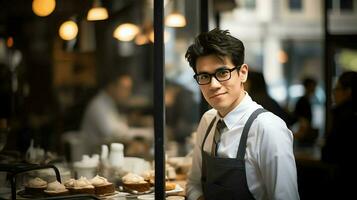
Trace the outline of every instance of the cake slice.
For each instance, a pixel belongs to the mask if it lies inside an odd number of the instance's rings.
[[[45,192],[44,193],[48,195],[49,196],[62,196],[67,195],[69,194],[69,190],[62,184],[57,181],[53,181],[55,182],[52,182],[47,185],[47,189],[43,191]]]
[[[83,177],[81,177],[77,180],[74,180],[73,185],[74,186],[70,189],[70,193],[73,194],[95,194],[95,189],[94,187],[87,178]]]
[[[91,184],[94,186],[95,190],[95,194],[97,195],[101,195],[110,194],[115,192],[115,187],[113,183],[108,182],[106,178],[102,177],[97,175],[98,176],[96,176],[90,180]]]
[[[36,195],[40,195],[44,194],[44,191],[47,187],[47,182],[40,178],[36,177],[37,178],[31,179],[29,180],[27,184],[25,184],[25,190],[26,194]]]
[[[144,178],[136,174],[130,173],[129,173],[122,177],[122,180],[124,189],[131,191],[143,192],[151,190],[150,189],[150,183],[144,180]]]

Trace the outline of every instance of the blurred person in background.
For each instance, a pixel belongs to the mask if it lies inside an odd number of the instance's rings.
[[[247,81],[248,71],[248,65],[244,63],[244,45],[240,40],[230,35],[228,31],[214,29],[210,31],[202,33],[195,38],[195,42],[189,46],[185,56],[195,73],[194,77],[197,82],[204,97],[213,108],[204,113],[198,126],[196,136],[196,141],[193,152],[192,165],[186,188],[187,198],[191,200],[242,199],[284,199],[295,200],[299,199],[296,168],[293,150],[293,135],[282,119],[270,112],[263,110],[262,106],[253,101],[249,94],[245,91],[243,83]]]
[[[102,144],[108,144],[112,142],[120,142],[125,144],[134,139],[134,135],[130,135],[130,129],[127,121],[127,117],[124,111],[132,93],[133,81],[131,76],[127,73],[122,73],[108,81],[106,85],[99,92],[90,102],[85,111],[81,124],[81,131],[84,147],[84,153],[97,153]]]
[[[288,127],[292,125],[293,124],[295,120],[293,116],[279,105],[277,101],[276,101],[269,95],[267,85],[265,81],[264,75],[260,72],[254,71],[249,71],[249,74],[247,80],[245,84],[245,89],[255,102],[256,102],[261,105],[266,109],[270,111],[284,120]]]
[[[318,129],[314,128],[313,125],[312,101],[315,96],[315,92],[317,84],[316,79],[309,77],[305,77],[302,82],[304,87],[304,94],[297,101],[295,105],[294,114],[298,122],[298,126],[297,130],[294,134],[295,139],[299,146],[313,146],[318,136]]]
[[[177,155],[173,156],[184,156],[188,153],[187,140],[191,135],[198,119],[198,112],[192,113],[198,106],[193,97],[193,93],[182,86],[178,84],[168,80],[165,89],[165,98],[166,114],[166,118],[167,130],[170,138],[177,143]]]
[[[355,152],[357,129],[357,72],[351,71],[347,71],[340,75],[334,89],[333,94],[335,104],[332,110],[332,118],[326,137],[326,141],[322,151],[322,161],[335,165],[337,169],[336,177],[334,181],[334,188],[332,188],[337,199],[344,199],[344,197],[351,197],[355,195],[355,189],[354,184],[346,183],[351,180],[355,180],[357,174],[356,171],[356,162],[351,160],[356,157]]]

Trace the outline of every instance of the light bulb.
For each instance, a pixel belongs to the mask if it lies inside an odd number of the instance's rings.
[[[113,34],[113,36],[119,40],[124,41],[130,41],[134,39],[135,37],[139,32],[139,28],[134,24],[129,23],[126,23],[122,24],[116,28]]]
[[[177,12],[174,12],[172,13],[166,17],[165,21],[165,25],[169,27],[182,27],[186,26],[186,21],[185,17],[181,14]]]
[[[49,15],[54,11],[56,4],[55,0],[33,0],[32,5],[32,9],[35,14],[39,16],[44,17]]]
[[[87,15],[87,20],[91,21],[104,20],[108,18],[108,12],[106,8],[102,7],[95,7],[90,9]]]
[[[77,36],[78,32],[78,28],[77,24],[73,21],[69,21],[71,20],[65,22],[60,26],[59,33],[60,37],[65,40],[71,40],[75,38]]]

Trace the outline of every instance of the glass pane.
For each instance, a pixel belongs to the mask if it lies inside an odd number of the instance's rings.
[[[178,28],[165,26],[165,31],[169,38],[165,44],[165,70],[166,88],[165,93],[166,115],[166,125],[167,148],[166,153],[168,157],[181,157],[186,155],[192,150],[192,142],[191,137],[197,126],[199,118],[200,91],[196,82],[193,77],[194,72],[185,59],[185,55],[187,48],[199,31],[199,0],[193,1],[177,1],[180,2],[179,8],[185,8],[180,10],[186,18],[187,22],[186,26]],[[168,16],[174,7],[173,1],[167,5],[166,16]]]
[[[323,138],[325,123],[324,119],[325,113],[324,68],[322,65],[323,40],[322,29],[322,13],[320,1],[308,2],[310,3],[302,6],[302,1],[282,1],[269,3],[264,1],[257,1],[257,6],[255,10],[249,10],[243,7],[238,7],[231,13],[222,13],[222,29],[229,29],[231,33],[239,38],[244,42],[246,51],[246,57],[245,61],[250,67],[248,68],[252,71],[262,72],[266,82],[270,96],[280,105],[281,109],[276,114],[282,117],[293,132],[297,132],[300,125],[294,118],[294,112],[297,99],[304,95],[303,79],[309,77],[314,78],[317,83],[311,102],[312,116],[311,126],[318,130],[318,136],[313,139],[309,144],[311,148],[310,156],[318,160],[320,147],[319,141]],[[298,139],[296,139],[296,153],[300,152]],[[263,103],[263,100],[258,99],[255,101]],[[292,12],[298,8],[301,12]]]
[[[69,0],[53,1],[28,1],[16,0],[0,2],[0,93],[1,101],[0,118],[6,118],[11,129],[5,148],[1,152],[1,162],[26,162],[39,164],[53,162],[59,165],[63,171],[63,182],[70,178],[80,179],[81,174],[90,180],[97,174],[106,178],[118,188],[121,179],[126,173],[131,172],[140,175],[152,169],[154,156],[153,145],[154,140],[153,129],[153,45],[152,38],[153,10],[152,1],[141,0],[133,1],[99,0],[73,1]],[[94,21],[86,17],[93,6],[107,11],[108,16]],[[46,177],[45,173],[39,172],[32,175],[44,178],[48,181],[53,181],[53,176]],[[68,19],[72,22],[65,23]],[[45,10],[53,7],[53,10]],[[43,2],[47,2],[44,7]],[[55,6],[51,3],[56,2]]]

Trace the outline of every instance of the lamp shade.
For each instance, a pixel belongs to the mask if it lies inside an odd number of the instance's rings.
[[[134,24],[129,23],[125,23],[120,25],[114,30],[113,36],[117,39],[121,41],[130,41],[134,39],[135,37],[139,32],[139,27]]]
[[[165,20],[165,25],[169,27],[182,27],[186,26],[186,20],[184,16],[182,14],[178,12],[173,12],[167,16]]]
[[[91,21],[104,20],[108,18],[108,12],[106,8],[104,7],[95,7],[91,8],[88,12],[87,16],[87,20]]]
[[[33,0],[32,5],[32,9],[34,13],[38,16],[44,17],[50,15],[54,10],[56,5],[56,1],[54,0]]]
[[[73,21],[69,20],[70,21],[67,21],[62,24],[61,25],[59,29],[59,33],[60,37],[64,40],[71,40],[75,38],[77,36],[78,32],[78,28],[77,24]]]

